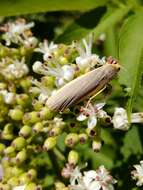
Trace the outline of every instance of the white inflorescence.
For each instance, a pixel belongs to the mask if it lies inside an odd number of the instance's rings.
[[[70,190],[101,190],[99,189],[108,190],[114,190],[114,188],[113,184],[115,184],[117,182],[109,173],[105,168],[104,166],[100,166],[95,172],[95,170],[91,170],[86,172],[84,172],[84,174],[81,173],[78,167],[76,167],[71,176],[70,181]]]
[[[84,38],[83,41],[84,48],[78,45],[77,48],[78,53],[79,51],[79,55],[76,59],[76,63],[80,69],[85,69],[89,67],[89,68],[93,67],[98,64],[102,64],[101,65],[105,64],[106,60],[105,62],[105,58],[100,59],[98,55],[96,54],[92,54],[92,47],[93,41],[93,37],[94,36],[90,35],[89,38],[88,44],[87,42]]]
[[[105,104],[106,103],[99,103],[94,105],[90,104],[86,107],[83,107],[80,114],[77,118],[78,121],[83,121],[87,119],[87,124],[88,128],[92,129],[96,126],[97,122],[97,118],[102,118],[107,116],[107,113],[102,109]]]
[[[136,165],[134,165],[135,171],[134,169],[131,173],[133,179],[136,180],[137,180],[136,186],[137,185],[138,186],[142,186],[143,184],[143,159],[142,161],[141,159],[140,164]]]

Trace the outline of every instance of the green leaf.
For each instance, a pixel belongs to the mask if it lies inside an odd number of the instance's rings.
[[[101,6],[108,2],[106,1],[108,0],[74,0],[70,1],[64,0],[26,0],[5,0],[0,2],[0,16],[10,16],[22,14],[33,13],[41,12],[54,11],[65,10],[63,11],[76,10],[76,11],[83,10],[87,10],[95,8],[99,6]]]
[[[119,47],[119,60],[123,67],[121,70],[119,77],[119,83],[125,85],[129,90],[129,98],[127,102],[127,110],[129,117],[132,110],[132,106],[133,108],[134,101],[138,93],[143,69],[142,62],[143,39],[142,37],[143,31],[143,23],[142,25],[143,17],[143,10],[142,12],[135,13],[137,14],[131,16],[123,26],[121,30],[120,36]]]
[[[116,58],[117,56],[117,48],[118,50],[117,46],[118,48],[117,37],[117,30],[115,26],[111,26],[111,27],[107,29],[106,34],[106,38],[104,44],[104,53],[106,57],[107,55],[107,57],[112,55],[112,56]]]
[[[64,33],[57,38],[56,41],[59,42],[70,42],[74,40],[80,40],[91,32],[94,32],[94,36],[96,40],[102,32],[106,31],[107,28],[109,28],[116,23],[118,23],[129,11],[131,7],[127,6],[123,6],[120,8],[110,9],[107,11],[106,12],[106,7],[100,7],[93,10],[84,14],[65,29]]]
[[[127,161],[130,156],[133,155],[140,156],[142,154],[143,150],[141,142],[140,135],[138,129],[134,124],[131,129],[127,132],[129,133],[126,133],[124,140],[123,145],[121,149],[122,155],[123,153],[124,161]]]

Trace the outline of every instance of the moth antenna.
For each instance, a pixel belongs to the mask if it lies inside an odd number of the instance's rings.
[[[122,69],[127,72],[127,70],[124,66],[120,65],[121,69]]]

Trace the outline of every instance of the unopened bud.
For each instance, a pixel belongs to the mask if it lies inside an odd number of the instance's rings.
[[[32,104],[34,108],[35,111],[40,111],[43,106],[43,104],[39,101],[35,99],[32,101]]]
[[[86,143],[86,142],[88,138],[87,134],[86,133],[82,133],[80,134],[79,135],[79,142],[82,144]]]
[[[39,112],[33,111],[34,112],[25,113],[23,117],[23,123],[26,124],[32,124],[38,122],[42,120],[40,115]]]
[[[32,128],[30,126],[26,125],[24,125],[21,129],[19,133],[19,135],[25,137],[25,138],[30,136],[32,132]]]
[[[30,179],[32,180],[36,178],[37,177],[37,173],[35,169],[30,169],[27,174]]]
[[[8,184],[4,184],[0,183],[0,190],[11,190],[11,186]]]
[[[4,128],[2,132],[2,138],[6,140],[12,140],[14,138],[13,129],[13,128],[12,124],[9,123],[5,125]]]
[[[13,187],[17,186],[19,182],[17,177],[11,177],[13,178],[9,179],[7,183],[11,186]]]
[[[61,130],[61,128],[59,127],[53,127],[49,132],[49,136],[56,136],[60,134]]]
[[[34,183],[30,182],[32,183],[27,184],[25,188],[25,190],[42,190],[41,186],[38,185],[38,186]]]
[[[5,147],[5,145],[1,143],[0,144],[0,156],[4,153]]]
[[[65,189],[65,184],[59,181],[55,183],[55,189],[58,190],[63,190],[64,187]]]
[[[49,120],[53,118],[54,114],[54,112],[52,112],[49,108],[45,106],[45,107],[42,108],[40,112],[39,112],[41,117],[44,119],[48,119]]]
[[[65,141],[65,143],[67,146],[72,147],[76,144],[78,143],[79,139],[78,134],[74,133],[70,133],[66,136]]]
[[[19,180],[20,184],[26,184],[30,182],[31,181],[29,177],[28,178],[27,173],[23,173],[19,176]]]
[[[48,151],[49,150],[55,147],[57,141],[56,137],[49,137],[49,139],[48,137],[44,143],[43,148]]]
[[[20,85],[26,92],[28,88],[29,89],[31,85],[31,77],[27,77],[20,79],[19,83],[20,81]]]
[[[42,85],[48,87],[48,88],[52,88],[54,86],[55,82],[55,81],[54,77],[50,76],[45,76],[41,78]]]
[[[16,100],[17,104],[23,107],[25,107],[29,104],[30,100],[28,95],[26,94],[19,94],[21,95],[17,95]]]
[[[22,110],[18,108],[14,108],[16,109],[11,109],[9,112],[9,116],[14,120],[18,121],[22,119],[23,115],[24,114]]]
[[[15,149],[19,151],[23,149],[26,145],[26,140],[22,137],[18,137],[12,141],[12,145]]]
[[[16,156],[15,155],[15,151],[14,147],[10,146],[6,148],[5,147],[4,154],[10,157]]]
[[[27,158],[27,153],[25,149],[21,150],[23,151],[18,152],[18,154],[16,156],[16,163],[19,164],[23,163]]]
[[[78,153],[76,151],[72,150],[69,152],[68,159],[68,163],[71,164],[76,165],[78,161],[79,157]]]
[[[96,135],[97,137],[98,131],[97,127],[95,127],[91,129],[89,128],[86,129],[86,131],[87,135],[91,138],[94,138]]]
[[[44,127],[42,122],[37,122],[33,127],[33,131],[37,133],[41,132],[43,128]]]
[[[98,152],[99,152],[102,146],[102,140],[98,137],[94,139],[92,143],[92,147],[93,151]]]

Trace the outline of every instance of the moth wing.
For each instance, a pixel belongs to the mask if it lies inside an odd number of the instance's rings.
[[[101,67],[97,69],[95,69],[75,79],[67,84],[57,91],[54,95],[49,98],[46,104],[53,110],[58,111],[62,111],[71,105],[78,102],[79,101],[85,96],[89,94],[91,92],[96,89],[96,88],[99,84],[99,80],[100,82],[104,76],[103,72],[99,72],[104,69]]]

